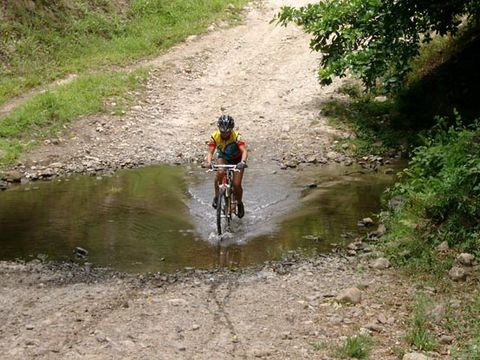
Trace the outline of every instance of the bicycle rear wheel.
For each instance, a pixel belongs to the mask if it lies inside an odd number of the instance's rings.
[[[222,235],[224,233],[229,229],[230,223],[230,215],[229,211],[230,207],[230,197],[226,197],[225,189],[222,189],[219,193],[218,197],[217,206],[217,229],[218,235]]]

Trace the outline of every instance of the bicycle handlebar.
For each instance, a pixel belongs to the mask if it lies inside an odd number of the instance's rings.
[[[224,164],[212,164],[212,168],[208,170],[207,171],[207,172],[211,172],[221,170],[228,170],[236,172],[240,172],[241,170],[237,168],[237,166],[236,165]]]

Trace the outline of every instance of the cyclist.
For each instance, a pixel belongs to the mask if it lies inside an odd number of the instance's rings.
[[[219,164],[235,164],[237,168],[241,172],[235,172],[233,176],[233,189],[235,198],[237,201],[237,216],[241,219],[244,215],[244,205],[242,201],[243,192],[242,185],[243,174],[246,166],[246,161],[248,157],[248,153],[245,142],[237,131],[233,130],[235,125],[234,119],[228,115],[223,115],[218,118],[217,122],[218,130],[212,133],[211,137],[208,143],[208,150],[205,167],[211,167],[213,157],[216,149]],[[224,176],[223,171],[218,171],[214,180],[214,185],[215,195],[212,205],[216,209],[218,200],[219,184]]]

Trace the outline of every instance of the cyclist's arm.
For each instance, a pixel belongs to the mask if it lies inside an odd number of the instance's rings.
[[[212,159],[216,148],[215,144],[209,143],[208,146],[207,158],[206,159],[207,164],[211,164],[212,163]]]
[[[245,144],[241,144],[239,147],[240,150],[242,155],[241,160],[241,162],[246,162],[248,158],[248,152],[246,148]]]

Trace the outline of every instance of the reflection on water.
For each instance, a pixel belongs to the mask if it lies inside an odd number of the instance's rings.
[[[73,251],[77,245],[88,250],[88,262],[125,271],[173,271],[184,267],[205,268],[220,266],[236,267],[249,265],[280,257],[287,251],[300,248],[321,251],[328,249],[330,244],[344,241],[343,234],[356,231],[356,221],[379,210],[379,194],[393,179],[387,176],[345,176],[344,172],[352,170],[339,167],[323,168],[308,168],[298,172],[291,171],[273,174],[272,170],[253,166],[245,175],[245,194],[246,216],[241,220],[235,218],[235,233],[231,238],[218,241],[210,236],[215,227],[214,219],[215,213],[210,205],[213,192],[212,177],[201,170],[176,167],[151,167],[120,172],[111,177],[98,178],[81,176],[60,181],[26,184],[0,194],[0,259],[30,259],[42,253],[55,260],[74,260]],[[317,183],[317,188],[306,190],[305,184]]]

